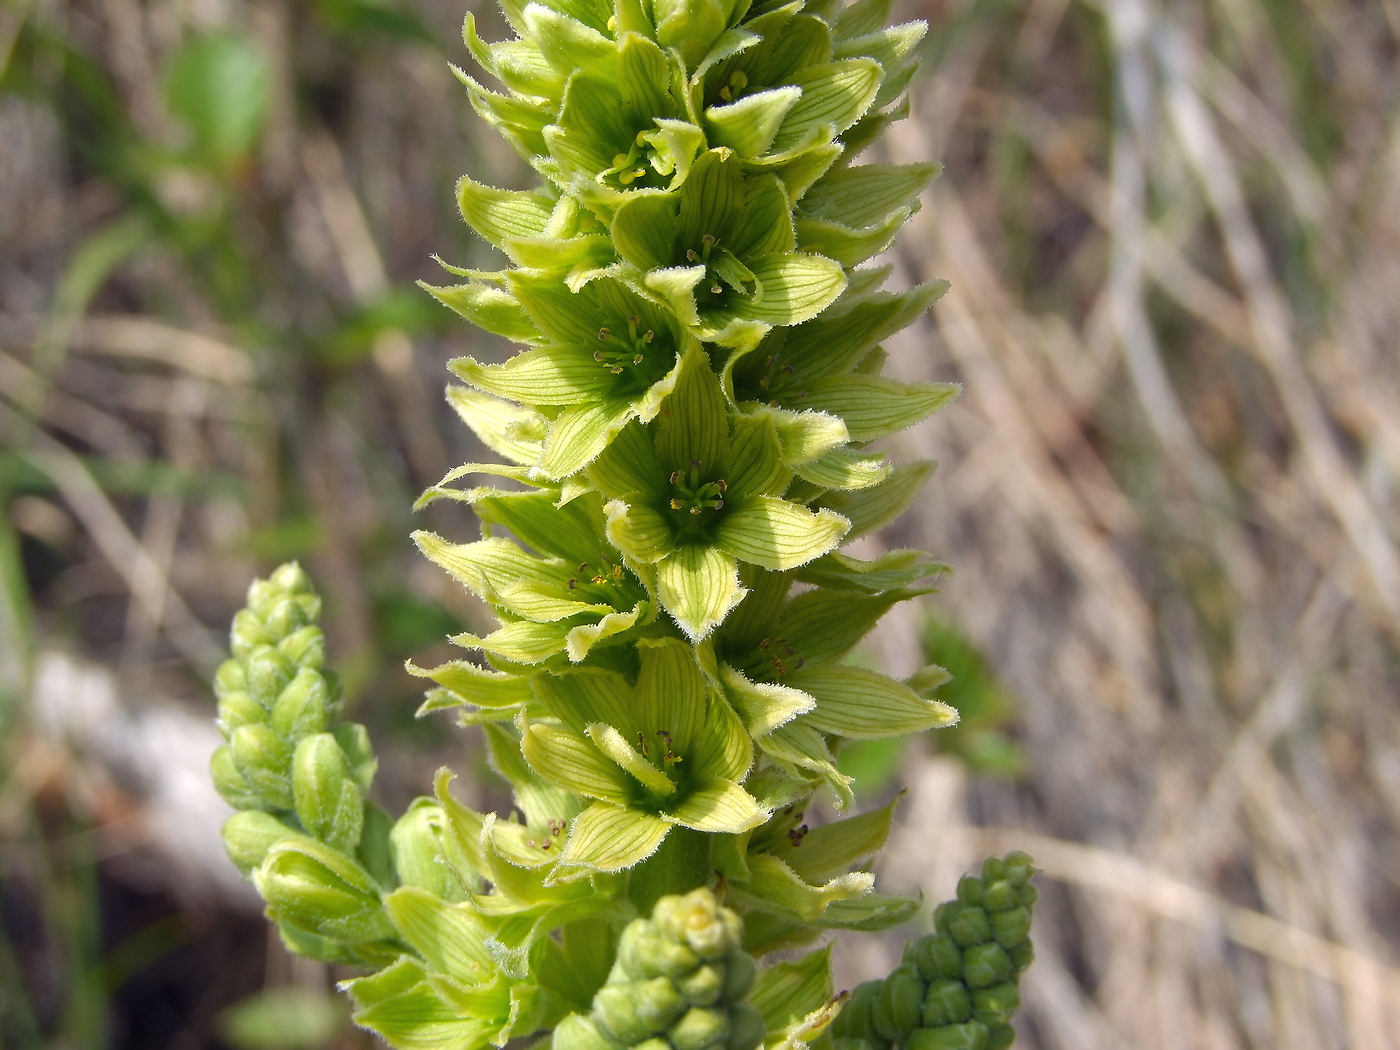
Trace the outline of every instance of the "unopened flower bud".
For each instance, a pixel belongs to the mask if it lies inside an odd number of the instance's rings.
[[[280,841],[299,836],[294,829],[270,814],[258,811],[244,811],[235,814],[226,821],[222,830],[222,837],[227,854],[245,877],[262,864],[269,850]]]
[[[766,1033],[766,1023],[760,1009],[748,1002],[737,1002],[730,1008],[730,1033],[725,1050],[755,1050],[762,1043]]]
[[[905,1050],[986,1050],[988,1042],[988,1028],[977,1021],[968,1023],[938,1028],[921,1028],[914,1031],[911,1035]]]
[[[921,1021],[924,1027],[931,1028],[963,1023],[971,1019],[972,1009],[970,994],[963,982],[955,980],[940,980],[929,985],[923,1004]]]
[[[853,991],[833,1023],[831,1029],[833,1037],[870,1040],[878,1038],[874,1031],[872,1019],[872,1008],[880,993],[882,982],[877,980],[860,983]]]
[[[757,968],[753,959],[747,952],[737,951],[726,957],[725,981],[721,994],[722,1001],[729,1003],[737,1003],[749,994],[756,978]]]
[[[227,740],[240,726],[266,724],[269,720],[268,711],[247,693],[236,689],[225,694],[219,702],[217,726]]]
[[[967,986],[974,989],[988,987],[1010,979],[1013,969],[1011,961],[1002,947],[994,941],[988,943],[967,948],[964,956],[963,979]]]
[[[574,1013],[566,1016],[555,1029],[551,1039],[553,1050],[624,1050],[622,1045],[602,1033],[590,1017]]]
[[[290,634],[277,643],[278,650],[294,665],[318,670],[323,667],[325,659],[325,635],[317,625],[309,624]]]
[[[308,625],[310,621],[305,608],[294,596],[285,595],[273,601],[263,614],[264,625],[269,634],[279,642],[296,631]]]
[[[295,742],[311,735],[325,732],[330,720],[329,701],[331,692],[319,671],[304,666],[281,692],[273,706],[270,725],[290,741]]]
[[[958,944],[964,948],[983,943],[991,938],[991,930],[990,921],[986,911],[979,907],[962,907],[955,904],[949,906],[947,922],[947,931]]]
[[[989,1029],[985,1050],[1005,1050],[1015,1042],[1015,1030],[1010,1024],[1002,1024]]]
[[[671,980],[665,977],[658,977],[648,981],[624,984],[606,985],[595,995],[593,1015],[603,1029],[619,1041],[630,1046],[657,1034],[676,1022],[687,1008],[687,1003]]]
[[[330,730],[332,734],[349,761],[354,777],[362,792],[368,792],[377,770],[377,760],[374,756],[367,729],[362,724],[352,723],[339,723]]]
[[[277,916],[314,933],[351,944],[388,939],[395,936],[395,931],[383,908],[378,890],[369,874],[357,863],[331,847],[303,839],[274,845],[253,876],[257,888]]]
[[[996,943],[1009,950],[1027,938],[1031,927],[1031,915],[1027,909],[1018,906],[1009,910],[991,913],[990,918],[992,933]]]
[[[259,646],[270,644],[273,640],[265,630],[259,617],[249,609],[242,609],[233,618],[230,635],[231,648],[235,658],[244,658]]]
[[[244,725],[235,730],[230,739],[230,746],[234,763],[249,785],[267,802],[284,809],[293,808],[290,776],[291,746],[278,734],[267,725]]]
[[[443,899],[454,902],[463,898],[462,886],[445,861],[440,832],[443,815],[441,806],[427,799],[417,799],[394,825],[389,837],[393,867],[401,884],[422,888]]]
[[[1018,888],[1004,878],[988,885],[982,901],[978,902],[992,912],[1004,911],[1019,905]]]
[[[211,776],[217,791],[228,804],[238,810],[261,810],[269,806],[262,797],[248,782],[235,764],[231,749],[227,744],[217,749],[211,757],[210,764]]]
[[[691,973],[677,982],[681,991],[689,1002],[699,1006],[711,1006],[719,1000],[724,983],[723,965],[707,964],[699,967]]]
[[[290,562],[278,567],[271,575],[268,582],[283,592],[300,595],[314,595],[314,588],[310,578],[297,562]]]
[[[957,899],[968,906],[981,906],[984,902],[986,891],[986,885],[981,879],[968,875],[960,879],[957,888]]]
[[[990,1027],[1004,1024],[1008,1022],[1020,1005],[1019,989],[1013,982],[1007,981],[987,988],[978,989],[972,992],[972,1002],[974,1017]]]
[[[962,966],[962,950],[948,933],[936,933],[920,938],[913,942],[907,955],[909,961],[915,964],[926,981],[931,982],[940,979],[956,979],[960,977]]]
[[[730,1028],[727,1011],[714,1008],[692,1007],[667,1032],[667,1039],[676,1050],[704,1050],[727,1040]]]
[[[270,708],[282,691],[290,682],[295,670],[285,656],[271,645],[262,645],[252,650],[245,659],[249,692],[265,705]]]
[[[223,662],[218,669],[215,675],[213,686],[216,698],[222,699],[227,693],[234,691],[242,691],[246,689],[247,680],[242,661],[238,659],[230,659]]]
[[[902,1042],[909,1032],[920,1023],[925,990],[925,985],[916,967],[910,964],[903,964],[895,969],[883,980],[880,996],[871,1011],[877,1034],[890,1041]]]
[[[321,733],[306,738],[297,745],[292,764],[292,789],[297,817],[309,834],[342,852],[352,853],[358,844],[363,823],[363,797],[355,780],[347,757],[331,734]]]
[[[699,965],[699,957],[685,945],[663,935],[649,919],[640,919],[633,922],[625,929],[619,942],[618,959],[624,971],[633,979],[642,979],[663,975],[675,977],[683,976]]]

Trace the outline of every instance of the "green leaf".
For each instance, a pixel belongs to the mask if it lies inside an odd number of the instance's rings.
[[[602,871],[617,871],[634,866],[654,853],[669,832],[672,824],[662,818],[638,811],[597,802],[581,813],[573,822],[561,862],[593,868]]]
[[[916,461],[895,466],[886,480],[874,486],[855,492],[833,492],[821,497],[820,504],[836,511],[851,521],[851,528],[847,536],[847,540],[876,531],[897,518],[911,506],[936,465],[928,461]]]
[[[539,333],[517,300],[507,292],[494,285],[476,282],[448,287],[436,287],[420,282],[419,286],[439,301],[472,323],[485,330],[516,342],[531,343],[539,340]]]
[[[588,797],[626,806],[632,796],[633,788],[616,764],[601,754],[591,741],[579,734],[553,726],[536,723],[528,726],[523,734],[522,751],[531,767],[545,780]]]
[[[812,828],[797,843],[779,842],[773,853],[788,864],[799,877],[810,883],[820,883],[845,873],[862,858],[872,856],[883,847],[890,831],[894,814],[903,797],[902,792],[886,805],[869,812]]]
[[[495,962],[487,946],[489,935],[467,905],[451,905],[425,890],[414,887],[402,887],[385,897],[385,908],[401,937],[438,972],[463,982],[477,984],[489,980],[496,971]]]
[[[806,508],[775,497],[754,496],[747,498],[724,518],[715,534],[715,542],[721,549],[739,559],[773,570],[789,569],[804,564],[834,548],[849,528],[849,523],[839,515],[823,511],[814,512]]]
[[[763,823],[769,815],[743,788],[731,781],[717,781],[697,791],[692,792],[663,816],[686,827],[712,834],[738,834],[756,827]]]
[[[832,171],[814,185],[802,199],[802,211],[809,216],[840,223],[853,229],[872,226],[880,222],[893,210],[915,200],[926,186],[939,174],[941,168],[938,164],[925,163],[908,165],[874,164],[843,167]]]
[[[465,221],[483,238],[499,249],[507,238],[539,236],[547,227],[555,203],[539,193],[510,191],[482,185],[464,175],[457,183],[459,209]]]
[[[888,478],[892,470],[883,453],[865,453],[849,448],[835,448],[816,459],[795,468],[798,476],[811,483],[827,489],[856,490],[871,488]]]
[[[787,253],[765,257],[753,262],[752,269],[762,288],[763,295],[741,300],[734,310],[738,316],[772,325],[796,325],[813,317],[833,302],[845,288],[846,278],[841,266],[836,262],[823,256],[800,253]]]
[[[914,425],[946,405],[961,391],[960,385],[953,383],[928,383],[906,384],[879,376],[847,375],[814,380],[805,383],[806,397],[802,399],[802,406],[839,416],[845,421],[853,442],[871,441]]]
[[[791,83],[803,89],[802,97],[789,113],[774,143],[775,149],[783,149],[798,144],[819,125],[832,125],[838,133],[849,127],[864,114],[874,100],[884,74],[878,63],[867,59],[854,59],[801,69],[789,78]]]
[[[166,74],[165,90],[167,107],[193,134],[195,148],[202,158],[221,168],[248,156],[261,133],[271,92],[271,77],[268,60],[252,40],[227,32],[191,39],[176,54]]]
[[[710,107],[704,111],[710,140],[717,146],[728,147],[744,158],[757,158],[764,154],[772,144],[784,119],[801,96],[801,88],[790,86],[753,93],[732,104]]]
[[[708,356],[697,346],[693,346],[682,359],[676,383],[667,403],[668,412],[657,422],[655,443],[657,462],[664,471],[684,470],[697,461],[705,471],[720,477],[728,467],[730,446],[726,404],[719,380],[711,368]]]
[[[924,698],[902,683],[873,671],[851,667],[827,667],[797,670],[788,676],[787,682],[817,698],[816,710],[802,717],[806,722],[821,731],[858,739],[871,739],[908,734],[956,724],[957,710],[939,701]]]
[[[447,400],[459,416],[486,446],[514,463],[525,465],[533,464],[540,456],[545,429],[545,421],[537,412],[464,387],[452,386],[447,389]]]
[[[739,581],[734,557],[712,547],[702,546],[685,546],[674,551],[658,564],[658,595],[663,606],[692,641],[702,640],[723,620],[731,608],[746,594]]]
[[[720,675],[730,702],[742,718],[748,733],[756,739],[814,708],[815,702],[811,696],[796,689],[780,684],[752,682],[738,671],[726,664],[720,664]]]

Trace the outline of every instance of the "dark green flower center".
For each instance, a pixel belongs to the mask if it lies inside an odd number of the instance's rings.
[[[743,95],[749,84],[747,75],[741,70],[734,70],[729,76],[725,84],[719,88],[718,93],[720,99],[727,103],[738,101]]]
[[[598,339],[608,345],[593,354],[594,359],[616,375],[620,375],[627,369],[642,365],[646,359],[646,349],[654,342],[655,331],[649,328],[639,335],[640,318],[634,315],[627,318],[628,334],[625,339],[619,334],[614,333],[607,327],[599,328]]]
[[[707,289],[710,294],[718,296],[725,291],[725,286],[744,296],[751,296],[757,289],[757,280],[754,274],[731,252],[723,247],[715,236],[707,233],[702,236],[700,250],[688,249],[685,257],[690,263],[704,265],[705,275],[699,286]]]
[[[769,673],[775,677],[781,678],[791,671],[801,669],[806,661],[799,659],[794,660],[795,650],[788,644],[786,639],[781,637],[776,639],[764,638],[753,652],[754,662],[760,666],[765,662],[772,669]]]
[[[643,129],[636,134],[625,153],[614,154],[612,167],[600,172],[597,178],[599,182],[612,182],[621,189],[634,188],[638,186],[659,187],[664,185],[664,180],[674,173],[675,165],[659,133]]]
[[[679,470],[672,473],[670,480],[678,494],[669,501],[673,510],[687,512],[692,515],[701,515],[707,510],[718,510],[723,508],[727,485],[723,478],[710,481],[702,481],[700,472],[702,464],[698,461],[692,461],[687,471]]]
[[[602,588],[606,600],[615,605],[625,605],[630,598],[628,594],[630,578],[623,566],[612,562],[606,555],[601,555],[596,564],[589,562],[581,562],[577,567],[578,576],[568,579],[568,587],[571,592],[580,588],[591,589]]]

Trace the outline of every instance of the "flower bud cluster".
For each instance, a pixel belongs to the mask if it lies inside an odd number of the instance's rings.
[[[712,891],[701,888],[682,896],[668,895],[657,901],[650,918],[634,919],[622,932],[615,962],[604,986],[595,994],[589,1014],[571,1014],[554,1030],[554,1050],[752,1050],[763,1041],[765,1026],[762,1014],[744,998],[753,986],[756,970],[753,958],[741,948],[743,924],[735,912],[718,904]]]
[[[935,913],[935,932],[908,943],[903,963],[882,980],[860,984],[832,1028],[837,1050],[888,1050],[893,1045],[905,1050],[1003,1050],[1015,1041],[1010,1019],[1020,1004],[1019,976],[1032,962],[1033,950],[1029,935],[1036,888],[1029,882],[1035,870],[1027,854],[1014,852],[1003,858],[989,858],[983,865],[981,877],[967,876],[959,882],[957,899],[942,904]]]

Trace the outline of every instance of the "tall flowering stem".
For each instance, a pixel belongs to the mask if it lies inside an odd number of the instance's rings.
[[[241,811],[225,828],[230,855],[253,880],[294,951],[378,971],[347,983],[360,1022],[399,1048],[480,1048],[548,1029],[559,1050],[747,1050],[827,1041],[845,997],[833,994],[826,949],[756,971],[753,956],[809,944],[830,930],[881,930],[912,917],[920,902],[876,893],[863,863],[884,844],[895,804],[809,828],[803,810],[819,791],[845,811],[853,787],[836,762],[842,742],[926,731],[957,720],[934,693],[947,674],[930,666],[901,681],[845,661],[890,607],[931,591],[945,566],[909,549],[863,561],[840,547],[896,519],[915,500],[931,464],[893,464],[871,443],[925,419],[956,395],[954,384],[900,382],[882,375],[881,341],[912,322],[947,288],[941,281],[897,293],[881,290],[890,268],[864,264],[888,247],[938,167],[858,162],[862,150],[903,114],[924,23],[885,27],[890,0],[502,0],[515,39],[486,44],[468,15],[464,41],[493,86],[459,72],[474,107],[540,174],[537,190],[511,191],[460,181],[463,218],[513,264],[500,272],[449,269],[461,282],[427,290],[466,319],[521,346],[504,364],[457,359],[449,400],[497,462],[463,464],[422,497],[468,504],[481,524],[478,540],[416,534],[421,552],[491,606],[499,625],[484,635],[459,634],[464,659],[413,672],[433,681],[423,712],[450,708],[482,730],[493,768],[513,786],[515,813],[478,814],[452,797],[448,773],[396,823],[366,799],[375,765],[364,729],[338,722],[309,580],[293,565],[254,586],[217,685],[226,746],[213,761],[219,790]],[[960,970],[930,974],[955,1007],[920,1012],[904,1001],[929,986],[898,971],[901,1011],[939,1029],[850,1026],[843,1038],[942,1046],[961,1037],[1006,1045],[1012,969],[958,1014]],[[1021,939],[978,952],[1030,961]],[[1030,866],[1016,858],[1015,908]]]

